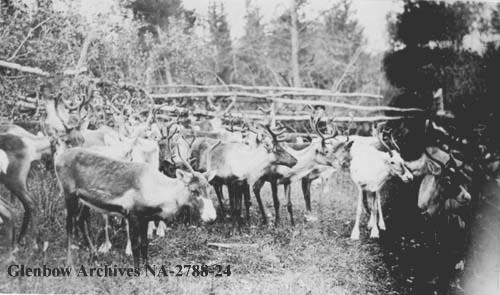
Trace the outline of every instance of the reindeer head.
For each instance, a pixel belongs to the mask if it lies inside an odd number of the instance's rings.
[[[181,157],[183,156],[178,156],[184,164],[188,171],[186,171],[179,169],[176,170],[176,178],[182,181],[188,190],[189,194],[188,205],[198,211],[203,222],[209,222],[216,219],[216,211],[210,197],[211,187],[210,182],[216,174],[212,172],[208,172],[202,173],[194,171],[190,164]]]
[[[320,131],[319,125],[321,118],[316,119],[312,118],[311,120],[311,124],[316,133],[320,139],[320,144],[316,145],[315,148],[316,161],[321,164],[333,167],[334,169],[345,168],[349,167],[350,159],[350,149],[353,143],[354,142],[349,140],[349,136],[347,136],[345,142],[344,140],[340,140],[336,137],[339,133],[335,125],[332,133],[328,135],[324,134]]]
[[[93,82],[88,85],[78,85],[75,92],[61,91],[55,97],[55,112],[57,117],[64,127],[64,134],[57,134],[54,141],[57,148],[55,149],[63,149],[82,145],[85,141],[81,131],[86,122],[87,116],[94,110],[90,104],[95,90]],[[68,93],[72,95],[71,99],[67,99]],[[88,110],[83,114],[84,109]]]
[[[0,150],[0,173],[4,173],[5,174],[7,173],[7,169],[9,164],[9,160],[7,155],[4,150]]]
[[[381,128],[385,125],[382,124],[378,126],[377,131],[378,138],[380,143],[384,146],[387,151],[388,155],[387,163],[390,169],[391,175],[396,176],[406,183],[411,182],[414,177],[411,171],[404,160],[401,156],[399,147],[395,141],[391,132],[386,130],[382,132]],[[390,133],[390,140],[392,148],[385,142],[384,137],[384,133]]]
[[[418,198],[418,206],[426,216],[432,216],[444,209],[447,211],[456,212],[463,208],[467,207],[471,200],[471,196],[467,189],[468,183],[470,183],[470,177],[463,170],[464,163],[457,167],[457,160],[449,153],[446,165],[440,160],[426,150],[425,152],[430,161],[438,165],[439,169],[434,169],[425,175],[420,186]]]
[[[265,136],[261,132],[262,140],[261,144],[266,150],[266,151],[274,157],[272,164],[279,165],[283,165],[288,167],[292,167],[297,164],[297,159],[293,157],[290,153],[285,150],[281,144],[282,139],[278,137],[283,134],[287,130],[282,129],[276,133],[276,131],[273,131],[269,125],[263,125],[262,127],[266,132],[269,137]]]

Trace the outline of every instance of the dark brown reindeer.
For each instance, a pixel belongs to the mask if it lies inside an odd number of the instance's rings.
[[[60,153],[55,160],[56,173],[65,196],[67,212],[67,240],[68,262],[71,263],[71,237],[74,232],[74,225],[79,212],[78,203],[82,202],[87,206],[104,213],[121,215],[128,219],[132,241],[132,250],[134,258],[134,265],[138,268],[142,261],[147,262],[147,249],[148,245],[147,232],[147,224],[152,219],[164,219],[175,214],[181,206],[187,205],[199,210],[201,218],[205,223],[216,219],[216,213],[210,198],[210,187],[207,181],[214,175],[210,173],[203,175],[193,170],[187,172],[176,170],[177,178],[170,178],[145,164],[120,161],[111,159],[82,148],[70,148]],[[84,230],[84,234],[90,247],[91,253],[96,255],[96,250],[91,240],[87,225]]]
[[[427,147],[424,151],[423,155],[417,160],[407,163],[407,165],[416,176],[424,175],[419,188],[418,201],[418,206],[423,216],[427,219],[431,218],[442,210],[449,211],[458,211],[466,207],[471,202],[471,196],[467,189],[468,184],[471,182],[471,178],[466,171],[464,163],[455,159],[452,153],[448,153],[437,147]]]
[[[35,136],[17,125],[1,125],[0,142],[0,149],[4,151],[7,156],[9,163],[6,171],[0,173],[0,183],[3,183],[9,191],[21,201],[25,212],[24,213],[23,220],[17,241],[17,244],[20,244],[24,238],[30,225],[35,217],[35,203],[31,195],[28,191],[26,183],[31,164],[33,161],[42,159],[42,155],[51,153],[51,144],[49,138],[44,136]]]
[[[0,196],[0,218],[2,219],[6,234],[6,239],[9,248],[9,252],[8,256],[6,260],[9,261],[13,260],[13,254],[15,251],[15,237],[14,218],[14,214],[10,204]],[[0,173],[4,174],[6,173],[9,165],[9,161],[8,156],[3,150],[0,150]]]

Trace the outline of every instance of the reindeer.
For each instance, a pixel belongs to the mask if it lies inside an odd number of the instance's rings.
[[[407,165],[412,171],[415,176],[423,176],[419,189],[418,200],[418,206],[426,220],[429,219],[442,209],[446,209],[449,211],[457,211],[467,206],[471,200],[471,196],[467,189],[467,184],[470,183],[471,179],[464,170],[464,164],[455,159],[451,153],[446,152],[439,148],[435,147],[429,147],[424,150],[423,155],[417,160],[407,163]]]
[[[264,225],[267,221],[260,195],[260,191],[265,181],[271,182],[271,187],[275,212],[275,224],[278,225],[280,221],[279,212],[279,200],[277,196],[277,184],[283,184],[286,197],[287,197],[287,208],[290,216],[291,224],[294,225],[293,212],[291,198],[290,183],[302,178],[309,183],[314,179],[319,177],[318,172],[323,167],[331,167],[335,169],[340,168],[340,163],[344,163],[349,154],[344,152],[342,157],[340,151],[347,151],[352,143],[347,141],[334,141],[336,134],[327,138],[319,131],[318,126],[320,120],[316,120],[316,123],[312,123],[314,129],[320,138],[312,141],[310,145],[300,150],[295,150],[285,146],[286,151],[297,159],[297,164],[291,168],[279,165],[272,165],[269,169],[258,181],[254,183],[253,189],[261,211]],[[306,191],[303,185],[304,196],[308,212],[311,212],[309,186]]]
[[[189,158],[190,149],[196,139],[190,142],[188,142],[182,133],[182,127],[176,123],[172,123],[167,126],[166,130],[166,134],[162,134],[162,136],[158,143],[160,147],[160,165],[159,169],[166,175],[170,177],[175,177],[175,170],[180,167],[183,168],[184,162],[180,160],[180,156],[185,159]]]
[[[153,141],[137,137],[131,139],[122,137],[114,145],[110,145],[110,140],[106,141],[106,130],[102,127],[98,130],[94,131],[90,130],[80,130],[85,119],[80,112],[86,104],[90,101],[83,99],[73,110],[79,110],[73,120],[73,125],[69,125],[60,112],[58,107],[59,101],[64,101],[60,98],[57,98],[54,105],[55,109],[55,114],[64,127],[67,134],[60,138],[66,138],[63,144],[66,148],[78,146],[83,147],[88,147],[102,155],[118,160],[126,160],[136,162],[145,163],[155,170],[159,170],[159,147],[157,143]],[[99,252],[106,253],[110,250],[111,246],[108,229],[109,225],[108,215],[104,215],[105,225],[105,241],[99,248]],[[132,254],[128,222],[126,224],[127,240],[127,244],[125,252],[128,256]],[[83,208],[82,213],[83,217],[79,224],[82,231],[86,230],[83,223],[87,218],[84,217],[89,214],[89,208]],[[163,236],[166,227],[162,221],[156,234]],[[148,236],[152,238],[152,232],[155,227],[152,221],[149,223]]]
[[[9,249],[8,260],[13,260],[13,255],[17,249],[15,246],[15,236],[14,219],[14,215],[13,210],[10,204],[4,199],[0,195],[0,217],[4,225],[6,234],[6,238],[8,245]],[[9,163],[8,154],[4,151],[0,149],[0,174],[6,174],[8,169]]]
[[[247,207],[247,218],[249,214],[249,186],[259,179],[272,164],[279,164],[292,167],[296,164],[297,160],[292,156],[280,145],[278,137],[280,135],[271,130],[269,125],[263,127],[272,139],[266,138],[255,147],[239,142],[220,142],[210,147],[205,154],[196,150],[197,145],[196,140],[193,145],[194,149],[192,154],[197,153],[199,164],[205,164],[206,168],[198,164],[198,169],[205,169],[209,171],[213,171],[218,181],[216,191],[220,202],[222,202],[222,184],[228,185],[233,221],[233,225],[241,224],[241,194],[245,194],[245,200]],[[207,162],[202,162],[205,158]]]
[[[201,219],[205,222],[210,222],[216,218],[216,213],[210,198],[208,180],[214,177],[212,173],[202,174],[193,170],[189,172],[177,170],[177,179],[168,178],[158,171],[142,163],[134,163],[114,160],[82,148],[70,148],[60,153],[55,160],[56,174],[65,196],[67,213],[67,243],[68,263],[71,263],[71,236],[74,231],[74,223],[79,211],[78,206],[79,201],[100,212],[122,215],[128,219],[130,229],[135,267],[139,267],[142,261],[147,262],[147,224],[149,220],[156,218],[164,219],[176,213],[180,207],[185,205],[193,207],[200,211]],[[87,225],[84,232],[92,254],[96,254],[96,250],[90,238]]]
[[[89,148],[93,151],[107,157],[117,160],[122,160],[148,164],[148,166],[155,170],[158,170],[159,158],[158,160],[159,148],[156,142],[140,138],[135,138],[115,146],[98,146]],[[105,240],[98,250],[101,253],[107,253],[112,247],[109,237],[108,226],[109,228],[109,219],[107,215],[104,215],[105,225],[104,227],[105,231]],[[126,222],[127,243],[125,253],[127,255],[132,255],[130,235],[128,222]],[[164,232],[166,227],[162,221],[160,221],[160,225],[157,231],[158,236],[164,236]],[[154,226],[154,222],[151,221],[148,225],[148,238],[152,238]]]
[[[24,210],[23,220],[19,234],[17,244],[21,243],[26,234],[27,230],[35,216],[35,204],[33,199],[27,188],[26,183],[31,164],[33,161],[42,159],[42,155],[51,154],[51,143],[48,137],[42,136],[36,136],[32,134],[20,127],[15,125],[4,125],[1,130],[8,133],[0,133],[0,149],[7,155],[9,163],[7,170],[0,174],[0,182],[4,184],[22,203]]]
[[[384,142],[383,135],[379,129],[384,125],[379,125],[377,134],[379,142],[386,148],[386,151],[381,151],[368,141],[364,140],[359,141],[355,140],[351,147],[351,160],[350,171],[352,180],[358,187],[358,197],[355,224],[351,236],[351,240],[358,240],[360,233],[359,229],[362,210],[363,197],[369,193],[373,194],[370,218],[368,225],[371,229],[370,238],[379,238],[379,228],[385,231],[385,225],[381,205],[381,200],[379,190],[391,176],[396,176],[404,182],[409,182],[413,180],[413,176],[397,150],[392,149]]]

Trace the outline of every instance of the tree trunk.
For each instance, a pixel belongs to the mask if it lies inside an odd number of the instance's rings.
[[[299,68],[299,60],[298,56],[299,52],[299,38],[297,20],[297,9],[296,0],[290,0],[290,4],[291,24],[290,28],[291,34],[291,55],[292,81],[294,87],[301,87],[300,73]]]
[[[167,82],[168,85],[172,85],[174,84],[171,71],[170,66],[169,60],[165,57],[163,58],[164,62],[165,71]]]

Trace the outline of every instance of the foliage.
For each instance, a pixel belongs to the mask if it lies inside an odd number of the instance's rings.
[[[262,22],[262,14],[253,2],[248,0],[245,30],[242,38],[232,38],[224,6],[218,1],[211,2],[208,18],[203,18],[184,8],[179,0],[120,0],[120,10],[98,15],[91,20],[80,16],[71,1],[65,2],[68,8],[55,10],[51,0],[40,1],[34,6],[20,6],[17,1],[3,1],[10,4],[1,10],[0,31],[0,59],[53,72],[66,69],[76,64],[83,41],[89,31],[97,31],[97,39],[90,45],[87,62],[92,77],[118,82],[126,82],[149,87],[156,84],[210,84],[233,83],[252,85],[290,85],[291,76],[290,53],[290,17],[288,11],[267,23]],[[315,20],[305,19],[304,8],[308,1],[299,1],[298,9],[300,76],[304,86],[329,89],[335,86],[341,91],[364,91],[380,93],[384,86],[379,67],[380,56],[373,56],[362,52],[356,60],[353,54],[365,44],[360,26],[355,19],[350,0],[341,0],[334,3]],[[7,102],[1,99],[1,116],[9,116],[15,100],[37,90],[46,81],[38,77],[2,68],[0,72],[0,96],[12,98]]]
[[[229,26],[226,17],[224,5],[220,2],[215,1],[210,4],[209,10],[208,23],[211,40],[210,45],[215,51],[211,61],[209,63],[213,69],[214,75],[224,83],[230,83],[233,69],[232,62],[232,45]]]

